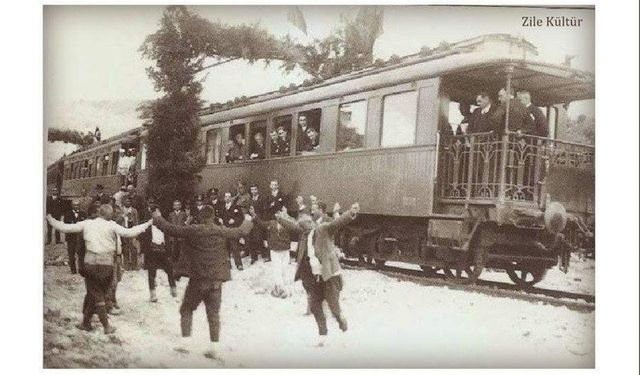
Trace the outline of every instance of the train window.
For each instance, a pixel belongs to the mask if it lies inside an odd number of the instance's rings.
[[[249,145],[250,143],[249,158],[251,160],[259,160],[265,158],[265,153],[266,149],[265,145],[266,135],[266,121],[262,120],[250,123],[250,134]]]
[[[104,155],[102,159],[102,164],[101,175],[104,176],[108,175],[109,167],[109,155],[107,154],[108,155]]]
[[[95,162],[94,167],[93,176],[99,176],[100,170],[100,161],[101,157],[100,156],[96,156],[95,158]]]
[[[339,118],[338,122],[336,146],[337,151],[346,151],[350,150],[361,149],[365,147],[366,114],[367,108],[366,100],[350,103],[346,103],[339,106]]]
[[[82,172],[81,177],[84,178],[89,177],[89,162],[86,158],[83,162],[82,168]]]
[[[220,162],[220,154],[221,144],[222,140],[221,129],[213,129],[206,132],[206,150],[205,155],[207,164],[216,164]]]
[[[68,164],[67,163],[64,167],[64,175],[63,173],[64,179],[70,179],[70,165]]]
[[[292,115],[286,115],[284,116],[276,117],[273,123],[273,127],[270,133],[271,151],[271,155],[274,157],[290,156],[290,150]]]
[[[296,149],[297,154],[316,153],[319,147],[320,137],[321,109],[313,109],[311,110],[305,111],[298,113],[297,126]]]
[[[411,91],[398,94],[386,95],[383,100],[383,113],[382,128],[381,147],[389,147],[411,145],[415,143],[416,135],[417,95],[417,91]]]
[[[245,160],[246,150],[246,143],[245,124],[238,124],[230,127],[229,132],[228,146],[226,156],[226,163],[240,162]]]
[[[117,169],[119,158],[119,151],[113,151],[111,154],[111,166],[110,175],[116,175],[117,173]]]

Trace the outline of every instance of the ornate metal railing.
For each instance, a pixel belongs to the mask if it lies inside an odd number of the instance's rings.
[[[542,197],[544,181],[549,168],[560,166],[567,168],[593,171],[594,166],[595,152],[593,147],[514,133],[501,136],[491,133],[480,133],[469,135],[441,137],[439,145],[438,190],[440,199],[457,200],[491,201],[499,199],[506,201],[526,201],[539,202]]]

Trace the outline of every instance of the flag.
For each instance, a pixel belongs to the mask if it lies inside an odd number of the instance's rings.
[[[287,17],[288,21],[301,31],[307,36],[307,27],[306,22],[304,16],[302,12],[298,6],[289,6],[287,12]]]

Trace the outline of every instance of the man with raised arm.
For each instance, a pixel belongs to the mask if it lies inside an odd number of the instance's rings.
[[[208,206],[202,212],[202,223],[188,226],[173,225],[164,219],[158,209],[153,212],[153,224],[168,235],[185,239],[187,245],[184,249],[191,268],[189,273],[190,277],[184,295],[182,304],[180,308],[181,320],[181,331],[184,341],[175,349],[179,352],[189,352],[193,313],[201,302],[205,303],[211,346],[205,354],[208,358],[216,358],[216,345],[219,341],[220,321],[219,313],[221,304],[222,284],[231,279],[230,268],[230,262],[227,249],[227,239],[237,238],[248,235],[253,226],[251,215],[246,215],[240,227],[230,228],[220,226],[215,223],[214,210]]]
[[[276,214],[277,219],[283,226],[299,233],[309,233],[301,238],[301,244],[306,242],[306,246],[300,246],[298,259],[299,263],[296,273],[295,280],[301,279],[304,287],[309,295],[310,308],[317,323],[320,337],[319,345],[323,346],[328,332],[326,320],[321,303],[326,300],[332,314],[336,319],[342,332],[347,330],[347,322],[341,311],[339,301],[339,294],[343,287],[343,283],[337,250],[334,243],[334,237],[337,232],[355,219],[360,210],[359,203],[354,203],[351,208],[338,218],[329,222],[316,223],[309,214],[302,214],[298,220],[294,220],[283,212]]]
[[[96,218],[74,223],[64,223],[55,219],[51,215],[47,215],[48,223],[57,230],[66,233],[82,233],[86,250],[84,261],[85,284],[87,290],[83,309],[84,319],[77,327],[88,331],[92,330],[91,321],[93,314],[97,313],[104,328],[105,335],[115,332],[115,328],[109,325],[106,308],[106,301],[110,285],[114,276],[114,261],[117,250],[117,236],[126,237],[134,237],[142,233],[152,224],[151,220],[145,223],[129,228],[122,227],[112,220],[113,216],[113,208],[106,203],[98,207]]]

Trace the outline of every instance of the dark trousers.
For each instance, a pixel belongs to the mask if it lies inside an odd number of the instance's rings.
[[[243,265],[242,264],[242,258],[241,256],[242,246],[238,241],[238,239],[227,239],[227,246],[229,254],[233,259],[235,264],[236,268],[238,268]]]
[[[68,259],[71,273],[76,273],[79,269],[81,274],[82,274],[84,264],[85,252],[84,240],[81,238],[73,237],[71,238],[67,238],[67,245]],[[77,256],[77,266],[76,263],[76,254]]]
[[[114,274],[113,266],[101,265],[85,265],[84,268],[85,277],[86,293],[83,305],[83,312],[84,316],[83,323],[86,326],[90,326],[92,316],[97,313],[101,322],[106,329],[109,325],[106,310],[106,302],[109,298],[110,288],[113,280]]]
[[[150,259],[148,266],[148,282],[150,290],[155,290],[156,286],[155,278],[156,280],[157,269],[163,269],[167,275],[170,287],[175,287],[176,285],[175,279],[173,271],[173,264],[170,253],[164,252],[153,252],[149,255],[154,259]]]
[[[51,243],[52,231],[55,232],[55,239],[56,243],[60,243],[60,232],[56,230],[54,230],[52,226],[47,222],[47,244]]]
[[[220,316],[219,314],[221,302],[221,291],[222,283],[217,281],[209,280],[201,280],[190,278],[189,282],[186,288],[180,309],[181,319],[181,332],[183,337],[189,337],[191,334],[193,313],[202,301],[205,305],[207,319],[209,326],[210,341],[214,342],[219,342],[220,322]]]
[[[303,285],[309,296],[310,309],[315,319],[318,326],[319,334],[324,336],[328,333],[325,314],[322,307],[322,303],[325,299],[332,314],[341,325],[344,325],[344,317],[342,316],[339,302],[339,295],[343,285],[342,277],[339,275],[332,277],[326,281],[321,280],[316,282],[311,280],[303,281]]]
[[[131,270],[135,270],[139,269],[138,260],[138,250],[134,242],[134,238],[122,238],[122,251],[124,259],[123,262],[126,269]]]
[[[265,228],[255,224],[248,236],[247,244],[248,248],[252,261],[257,261],[258,257],[262,256],[263,259],[269,259],[270,257],[269,249],[263,245],[266,238]]]

